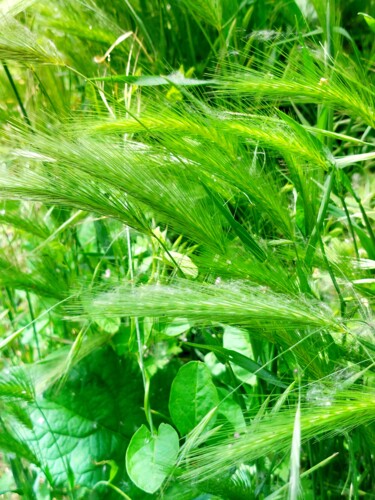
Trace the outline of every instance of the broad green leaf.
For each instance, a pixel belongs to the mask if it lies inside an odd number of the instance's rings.
[[[166,335],[171,337],[178,336],[186,332],[190,329],[190,325],[186,319],[184,318],[175,318],[166,328],[163,333]]]
[[[22,436],[41,464],[41,468],[52,477],[54,486],[65,486],[69,480],[70,471],[74,472],[74,483],[79,486],[91,488],[99,481],[106,480],[110,472],[104,461],[112,460],[123,468],[126,447],[133,433],[144,421],[142,384],[138,368],[129,360],[119,359],[110,348],[98,349],[98,350],[76,365],[72,370],[62,390],[57,393],[54,387],[47,391],[43,398],[38,398],[36,403],[30,403],[30,415],[33,425],[33,430],[22,430]]]
[[[141,426],[132,438],[126,453],[126,466],[129,476],[136,485],[143,490],[149,493],[153,493],[158,490],[174,465],[179,451],[179,440],[178,435],[174,428],[168,424],[162,423],[159,427],[158,433],[152,434],[148,428],[144,425]]]
[[[114,334],[119,330],[121,323],[121,319],[118,317],[109,317],[107,318],[99,318],[95,321],[101,329],[108,333],[113,334]]]
[[[55,486],[61,486],[67,484],[72,470],[74,475],[74,483],[81,486],[92,487],[99,481],[106,478],[108,467],[95,464],[111,457],[119,461],[124,451],[124,438],[121,434],[106,428],[105,424],[97,421],[94,414],[91,418],[86,418],[60,404],[40,399],[31,411],[31,417],[33,424],[33,431],[25,432],[23,437],[28,443],[30,447],[40,459],[42,469],[49,472]]]
[[[216,387],[213,383],[209,369],[204,363],[197,361],[191,361],[180,368],[172,384],[170,395],[169,410],[173,421],[182,436],[190,432],[201,420],[204,416],[218,404],[219,400]]]
[[[117,357],[111,348],[106,347],[98,350],[86,358],[73,369],[63,391],[56,393],[53,388],[46,393],[45,397],[70,409],[85,418],[89,418],[115,432],[119,432],[129,440],[140,424],[144,423],[144,413],[142,409],[143,401],[143,393],[141,377],[137,364],[130,358],[125,359]]]
[[[194,263],[188,255],[184,255],[178,252],[174,251],[170,251],[164,253],[164,258],[168,263],[173,265],[177,264],[184,274],[184,275],[190,277],[195,278],[199,275],[198,267]]]

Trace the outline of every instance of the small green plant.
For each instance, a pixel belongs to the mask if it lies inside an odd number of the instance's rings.
[[[195,1],[92,0],[22,1],[1,1],[0,34],[0,152],[0,318],[0,495],[39,499],[159,498],[188,500],[371,497],[374,487],[374,419],[375,415],[373,298],[375,289],[374,178],[375,91],[373,85],[374,56],[372,2],[322,0],[277,2],[227,0]]]

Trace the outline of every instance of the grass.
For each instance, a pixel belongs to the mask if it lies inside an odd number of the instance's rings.
[[[0,32],[0,154],[0,320],[0,443],[1,459],[0,494],[34,499],[127,498],[199,499],[372,497],[374,489],[374,344],[373,311],[375,254],[374,217],[374,154],[373,25],[370,1],[246,2],[223,0],[174,2],[133,0],[107,3],[100,0],[31,2],[14,0],[1,3]]]

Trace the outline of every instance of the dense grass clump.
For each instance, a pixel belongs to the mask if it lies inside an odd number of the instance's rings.
[[[298,0],[266,2],[262,0],[132,0],[105,2],[101,0],[0,1],[0,318],[0,497],[34,499],[129,499],[233,500],[249,498],[372,498],[375,487],[375,371],[373,301],[375,292],[374,165],[375,92],[373,83],[375,23],[372,0]]]

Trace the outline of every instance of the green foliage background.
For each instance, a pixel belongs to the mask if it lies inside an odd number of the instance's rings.
[[[0,351],[0,494],[6,498],[49,499],[152,498],[198,500],[261,498],[374,498],[375,417],[373,300],[375,291],[374,178],[374,0],[130,0],[106,2],[99,0],[0,0]]]

